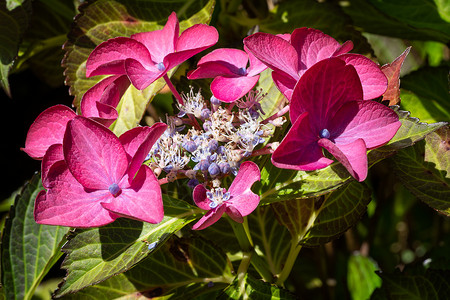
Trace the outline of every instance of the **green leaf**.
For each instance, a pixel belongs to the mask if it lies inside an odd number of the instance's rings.
[[[353,181],[343,187],[326,196],[317,216],[312,226],[300,242],[301,245],[312,247],[324,244],[338,237],[358,222],[366,211],[371,198],[371,192],[366,184]]]
[[[280,299],[286,300],[293,299],[297,299],[297,297],[289,292],[289,291],[275,285],[252,278],[249,274],[246,274],[244,280],[244,290],[239,289],[239,282],[237,277],[230,286],[225,289],[223,294],[220,295],[217,299],[221,300],[232,299],[244,299],[273,300]],[[243,296],[245,293],[246,297]]]
[[[113,223],[99,228],[93,228],[75,231],[76,235],[64,246],[63,251],[68,254],[63,263],[62,267],[67,269],[67,276],[64,283],[56,294],[60,296],[74,292],[86,287],[105,280],[112,276],[126,271],[152,253],[155,248],[148,248],[147,243],[156,243],[157,248],[161,247],[172,234],[194,220],[197,210],[183,201],[163,195],[165,214],[164,219],[158,224],[146,223],[124,218],[120,218]]]
[[[449,151],[450,139],[449,126],[440,129],[428,135],[425,140],[418,143],[413,147],[408,148],[398,152],[398,154],[392,160],[395,172],[404,185],[415,195],[433,208],[450,217],[450,158]]]
[[[269,117],[278,111],[283,108],[287,101],[287,99],[283,96],[274,83],[271,76],[272,70],[267,69],[260,74],[260,78],[258,82],[257,88],[262,90],[263,93],[266,93],[266,95],[260,103],[261,107],[265,114],[265,117]]]
[[[249,224],[251,231],[253,241],[258,250],[256,254],[262,256],[267,263],[270,271],[273,275],[279,274],[282,270],[289,251],[290,243],[290,235],[288,230],[277,221],[277,217],[269,206],[260,207],[248,216]]]
[[[111,299],[121,297],[137,297],[141,295],[151,298],[166,295],[171,299],[191,299],[204,293],[223,288],[232,281],[233,277],[230,264],[224,252],[218,247],[209,241],[199,237],[181,238],[174,236],[157,250],[130,270],[113,277],[96,285],[82,290],[74,294],[65,295],[64,299],[86,299],[86,297],[97,299]]]
[[[343,9],[352,19],[355,25],[367,32],[406,39],[415,40],[432,40],[447,43],[450,39],[450,24],[441,18],[434,1],[422,0],[400,0],[402,1],[374,0],[369,1],[361,0],[352,0],[347,2],[343,5]]]
[[[312,0],[299,0],[295,1],[284,1],[279,4],[275,13],[271,15],[268,19],[259,24],[262,31],[275,34],[284,33],[291,33],[294,29],[302,27],[310,27],[320,30],[338,40],[344,42],[347,40],[352,40],[355,46],[355,51],[359,53],[369,54],[373,55],[373,51],[366,39],[351,23],[351,19],[343,13],[340,7],[334,3],[328,2],[320,2]]]
[[[415,94],[417,97],[408,97],[403,101],[401,106],[414,113],[414,115],[425,121],[423,117],[430,116],[429,119],[436,121],[446,121],[450,119],[450,96],[448,92],[448,67],[424,67],[405,76],[401,79],[401,87]]]
[[[78,107],[82,96],[88,89],[101,80],[103,76],[95,76],[91,78],[85,78],[85,64],[89,55],[97,45],[111,38],[122,36],[129,36],[135,33],[161,29],[172,11],[176,11],[180,22],[180,31],[198,23],[208,23],[211,17],[214,4],[213,0],[208,1],[204,0],[199,1],[177,0],[163,3],[155,0],[143,2],[138,0],[127,1],[123,0],[102,0],[93,2],[87,2],[79,8],[81,14],[76,17],[72,31],[68,34],[68,40],[64,46],[66,53],[63,64],[65,68],[66,82],[70,87],[70,93],[75,96],[74,105]],[[141,97],[145,100],[145,104],[152,99],[145,98],[145,91]],[[136,123],[141,119],[141,115],[138,119],[129,121]],[[140,93],[136,89],[133,94]],[[151,95],[157,92],[152,90]]]
[[[3,232],[2,241],[2,282],[4,289],[5,295],[7,299],[31,299],[34,291],[40,282],[50,269],[63,254],[60,249],[65,241],[64,235],[69,231],[66,227],[42,225],[36,223],[33,216],[34,206],[34,201],[37,195],[43,188],[40,182],[40,176],[35,175],[16,198],[14,206],[12,207]]]
[[[350,257],[348,261],[347,280],[348,289],[350,293],[353,300],[364,300],[369,299],[371,295],[375,289],[381,286],[381,279],[375,272],[378,268],[373,260],[368,257],[362,255],[358,253],[353,253]]]
[[[450,284],[449,280],[450,276],[450,271],[446,270],[439,270],[429,269],[423,274],[411,274],[396,272],[394,274],[378,273],[378,274],[383,280],[382,288],[384,288],[387,294],[390,299],[426,300],[443,299],[447,299],[450,294]]]
[[[6,6],[11,4],[1,0],[0,5],[0,86],[4,89],[5,93],[11,97],[11,93],[8,80],[9,71],[12,67],[19,50],[19,46],[23,35],[29,24],[31,12],[31,1],[25,1],[23,5],[16,7],[10,11]]]

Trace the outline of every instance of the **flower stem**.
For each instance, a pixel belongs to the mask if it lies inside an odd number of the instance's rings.
[[[172,83],[166,72],[166,74],[163,77],[166,82],[167,86],[168,86],[174,96],[177,100],[180,105],[183,105],[184,103],[184,102],[181,96],[176,89]]]
[[[280,110],[271,116],[261,122],[261,124],[267,124],[268,122],[273,120],[277,118],[282,116],[289,111],[290,105],[287,105]]]
[[[283,269],[279,275],[276,284],[281,286],[288,277],[292,269],[298,255],[302,247],[302,246],[297,243],[297,239],[293,238],[291,241],[291,246]]]
[[[250,256],[250,261],[253,266],[265,281],[271,282],[273,278],[272,274],[268,268],[267,263],[255,252],[248,225],[248,222],[245,216],[243,224],[238,223],[233,221],[229,218],[228,219],[237,239],[240,246],[243,252],[243,262],[242,260],[238,272],[238,277],[240,281],[242,275],[242,280],[249,266],[245,260]]]

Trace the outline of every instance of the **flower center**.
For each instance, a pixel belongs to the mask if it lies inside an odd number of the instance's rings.
[[[165,66],[164,66],[163,62],[159,62],[161,63],[156,64],[156,68],[160,71],[164,71],[165,70]]]
[[[230,199],[230,192],[224,192],[227,190],[223,188],[213,188],[211,191],[206,193],[208,199],[211,201],[209,205],[211,209],[215,208],[219,206],[224,202]]]
[[[240,69],[239,67],[238,74],[242,76],[248,75],[247,74],[247,69],[245,67],[241,67]]]
[[[121,193],[121,189],[118,185],[117,183],[114,183],[110,185],[108,189],[111,194],[115,197],[116,197]]]
[[[329,139],[330,137],[330,131],[329,133],[328,129],[322,129],[319,134],[320,138],[324,138]]]

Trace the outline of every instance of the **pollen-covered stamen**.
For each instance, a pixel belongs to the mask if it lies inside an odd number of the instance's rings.
[[[115,197],[116,197],[121,193],[121,189],[118,185],[117,183],[115,183],[111,184],[108,188],[109,192]]]
[[[215,208],[219,206],[224,202],[230,199],[230,192],[226,192],[226,189],[222,188],[218,187],[220,188],[214,188],[210,191],[206,193],[208,199],[211,201],[209,205],[211,209]]]
[[[161,62],[155,65],[158,70],[160,71],[164,71],[166,69],[163,62]]]
[[[329,139],[330,137],[330,131],[329,133],[328,129],[322,129],[319,134],[320,139],[321,138],[324,138]]]

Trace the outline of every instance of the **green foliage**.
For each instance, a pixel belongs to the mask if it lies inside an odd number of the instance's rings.
[[[155,248],[149,249],[147,243],[156,243],[157,247],[161,247],[170,236],[193,220],[193,215],[196,211],[194,208],[182,201],[166,196],[164,198],[165,217],[160,223],[156,224],[145,223],[123,218],[103,227],[75,231],[75,236],[69,239],[68,243],[62,248],[67,255],[62,267],[68,270],[67,276],[64,283],[58,291],[57,295],[62,295],[76,291],[107,279],[112,276],[128,270],[149,255]]]
[[[369,299],[375,289],[381,286],[381,280],[375,272],[378,268],[377,267],[373,260],[358,253],[354,253],[348,260],[347,283],[350,293],[353,300],[362,300]]]
[[[2,235],[2,248],[1,252],[2,260],[2,284],[4,288],[4,294],[7,299],[31,299],[36,288],[50,269],[62,255],[61,248],[64,242],[65,234],[69,231],[66,227],[42,225],[36,223],[33,216],[34,204],[34,200],[39,192],[43,189],[40,180],[40,176],[35,175],[16,198],[14,205],[12,207]]]

